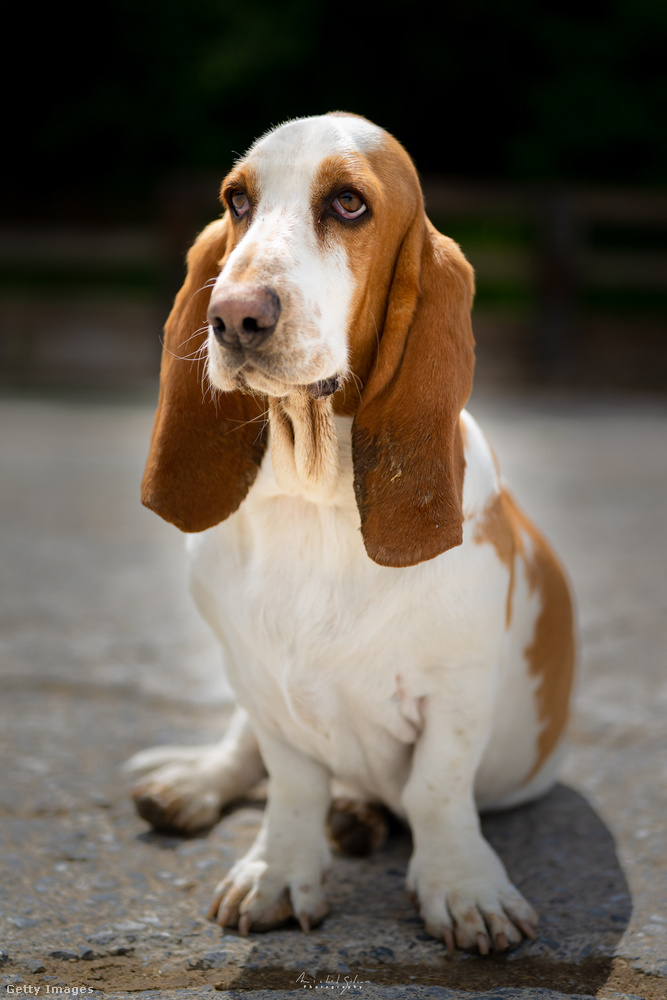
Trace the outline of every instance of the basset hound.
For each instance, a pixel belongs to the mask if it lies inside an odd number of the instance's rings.
[[[239,708],[222,743],[198,749],[160,748],[137,755],[131,766],[147,772],[133,791],[138,810],[153,826],[191,832],[215,823],[224,807],[269,774],[268,799],[257,841],[217,887],[210,916],[242,933],[271,928],[295,918],[306,931],[328,913],[322,883],[331,859],[326,820],[344,834],[352,820],[366,823],[369,844],[381,838],[377,806],[383,805],[410,824],[414,847],[407,873],[407,889],[429,932],[452,949],[503,950],[536,933],[537,913],[509,880],[502,863],[481,833],[478,810],[506,809],[541,796],[554,783],[572,683],[575,649],[572,604],[566,579],[553,551],[507,492],[488,442],[464,406],[471,390],[474,348],[470,317],[474,274],[457,245],[430,225],[414,163],[394,137],[360,116],[337,113],[287,122],[258,139],[221,184],[224,213],[200,234],[189,253],[187,276],[166,325],[159,403],[143,486],[143,503],[189,535],[192,587],[197,606],[219,639]],[[343,797],[330,815],[333,795]]]

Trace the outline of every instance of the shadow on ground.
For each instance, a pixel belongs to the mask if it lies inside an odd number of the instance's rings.
[[[610,832],[582,796],[562,785],[536,804],[484,818],[484,830],[506,864],[512,879],[542,914],[537,942],[526,942],[509,956],[446,956],[443,945],[428,936],[406,897],[404,879],[410,852],[410,833],[400,828],[383,849],[366,859],[336,857],[327,887],[332,912],[322,926],[307,935],[290,928],[242,938],[204,920],[214,886],[225,871],[251,845],[261,821],[261,800],[242,803],[205,837],[186,839],[150,833],[131,807],[126,781],[118,776],[118,764],[137,748],[137,732],[149,743],[215,738],[223,727],[219,712],[131,699],[123,692],[98,693],[17,686],[6,690],[0,714],[15,763],[0,801],[3,820],[2,950],[8,955],[2,973],[20,983],[82,984],[104,990],[171,988],[209,984],[241,988],[300,989],[298,977],[354,976],[377,983],[436,984],[472,990],[503,986],[541,985],[589,994],[606,981],[613,951],[631,914],[630,896]]]
[[[387,846],[368,859],[337,858],[327,886],[332,912],[320,935],[337,937],[345,945],[337,950],[341,975],[388,984],[415,982],[472,990],[506,987],[540,986],[591,993],[606,983],[611,972],[613,951],[631,919],[631,902],[627,883],[619,863],[612,834],[584,798],[571,789],[559,784],[547,797],[533,804],[483,818],[483,831],[503,859],[515,884],[537,907],[542,916],[537,941],[526,942],[513,954],[485,957],[457,954],[452,960],[425,933],[420,920],[406,903],[403,882],[411,847],[409,831],[397,828]],[[254,935],[258,945],[235,975],[221,977],[225,987],[286,989],[295,987],[294,964],[275,965],[263,944],[271,935]],[[377,925],[388,924],[387,914],[393,915],[393,933],[376,938]],[[324,970],[310,968],[311,982],[326,981]],[[396,946],[395,933],[403,934],[403,941]],[[360,936],[351,942],[353,928]],[[326,944],[321,955],[330,955]]]

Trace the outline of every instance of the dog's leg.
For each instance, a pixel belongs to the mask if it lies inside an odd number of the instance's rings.
[[[482,835],[473,797],[474,776],[482,753],[489,724],[491,706],[480,699],[479,692],[490,686],[474,665],[465,665],[447,691],[429,696],[424,707],[425,727],[415,749],[411,774],[403,792],[403,802],[413,833],[414,849],[408,870],[407,887],[429,933],[445,942],[451,952],[455,943],[462,948],[476,948],[485,955],[492,948],[503,950],[520,941],[523,934],[535,937],[536,912],[511,883],[500,860]]]
[[[322,890],[322,881],[331,860],[325,833],[325,823],[330,801],[329,774],[324,766],[272,737],[261,735],[260,740],[261,749],[270,771],[268,801],[260,831],[251,850],[235,864],[227,876],[217,887],[209,916],[223,926],[237,927],[243,935],[251,930],[269,930],[295,916],[304,931],[320,923],[328,911]]]
[[[222,810],[227,804],[240,797],[262,779],[266,774],[255,735],[244,710],[237,708],[223,741],[218,744],[199,747],[158,747],[138,753],[127,762],[124,769],[130,772],[149,771],[131,790],[138,813],[157,830],[190,834],[210,827],[218,821]]]

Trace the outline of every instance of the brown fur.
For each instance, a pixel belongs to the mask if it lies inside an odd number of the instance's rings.
[[[375,245],[386,246],[392,238],[394,253],[385,255],[391,268],[389,285],[385,285],[384,302],[376,302],[372,317],[382,332],[353,426],[355,490],[361,515],[363,537],[369,557],[385,566],[408,566],[431,558],[462,542],[463,445],[459,429],[459,415],[471,391],[475,346],[469,317],[474,289],[472,269],[454,241],[436,232],[424,214],[423,201],[416,173],[407,153],[391,138],[384,152],[376,156],[375,169],[382,181],[386,201],[383,240],[376,238]],[[354,330],[366,328],[365,344],[378,335],[363,314]],[[361,294],[370,299],[375,282],[368,282]],[[359,312],[371,304],[360,299]]]
[[[264,413],[267,407],[262,400],[235,391],[213,397],[207,389],[204,364],[198,352],[207,336],[206,314],[210,291],[205,284],[216,276],[231,242],[227,216],[212,223],[202,232],[189,252],[187,278],[176,299],[166,325],[160,380],[160,391],[151,445],[142,485],[142,503],[185,532],[202,531],[225,519],[238,508],[255,479],[266,445]]]
[[[541,727],[538,743],[536,760],[524,783],[536,773],[555,748],[566,724],[575,663],[574,620],[569,588],[560,564],[548,543],[518,507],[509,492],[502,490],[489,505],[474,540],[479,544],[492,544],[500,561],[509,568],[510,576],[508,587],[506,621],[510,625],[517,559],[523,563],[531,591],[540,594],[541,610],[536,623],[533,640],[524,652],[531,675],[539,679],[536,699]],[[528,553],[523,539],[525,534],[530,538],[532,551]]]

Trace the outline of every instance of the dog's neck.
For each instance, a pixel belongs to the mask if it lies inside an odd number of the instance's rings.
[[[297,390],[287,396],[279,398],[269,397],[269,418],[272,462],[277,482],[284,492],[291,495],[300,495],[314,502],[325,502],[331,499],[335,492],[340,474],[338,451],[338,441],[331,398],[315,399],[304,390]]]

